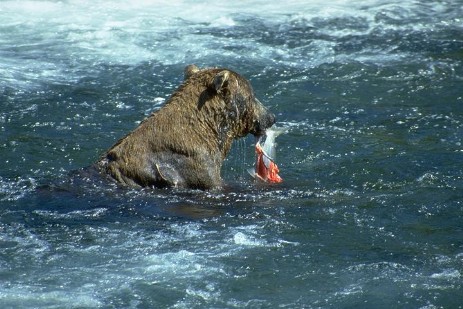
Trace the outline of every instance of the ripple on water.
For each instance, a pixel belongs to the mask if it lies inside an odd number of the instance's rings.
[[[37,181],[33,178],[29,177],[27,178],[23,178],[19,177],[14,180],[9,180],[4,178],[0,176],[0,201],[16,201],[22,198],[28,194],[34,191],[37,186]]]

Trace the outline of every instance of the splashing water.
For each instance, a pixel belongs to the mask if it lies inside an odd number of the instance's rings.
[[[200,2],[189,0],[157,1],[51,1],[0,1],[0,266],[0,308],[268,308],[355,307],[458,308],[463,303],[461,273],[463,250],[461,239],[463,176],[461,165],[463,127],[462,94],[463,67],[462,6],[458,1],[304,1],[274,2],[268,1]],[[204,192],[181,190],[126,190],[91,178],[79,179],[68,172],[90,165],[113,143],[135,127],[152,110],[160,107],[181,82],[184,65],[191,64],[232,68],[250,80],[256,94],[276,116],[279,125],[289,130],[278,138],[278,163],[285,181],[277,186],[257,186],[245,173],[254,163],[253,137],[236,142],[222,170],[226,185],[222,191]]]

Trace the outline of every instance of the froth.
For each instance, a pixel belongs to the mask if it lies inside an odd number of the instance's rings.
[[[74,82],[83,77],[82,72],[98,71],[98,65],[136,65],[145,61],[154,61],[167,65],[193,63],[216,66],[218,62],[234,61],[245,58],[253,62],[267,65],[280,64],[300,68],[309,68],[338,61],[387,62],[410,58],[406,51],[398,52],[395,45],[389,47],[379,46],[343,51],[337,40],[354,36],[365,36],[377,32],[395,31],[412,27],[426,29],[435,24],[433,20],[426,17],[429,6],[395,1],[382,2],[376,0],[352,2],[337,0],[328,5],[323,1],[289,1],[284,4],[261,1],[224,3],[220,5],[208,2],[197,3],[191,0],[161,1],[82,1],[73,0],[65,2],[45,1],[4,1],[0,3],[0,19],[4,22],[0,27],[0,41],[3,49],[0,53],[0,83],[16,88],[28,88],[40,86],[42,82],[57,83]],[[436,4],[435,10],[444,10]],[[412,20],[422,20],[418,24]]]

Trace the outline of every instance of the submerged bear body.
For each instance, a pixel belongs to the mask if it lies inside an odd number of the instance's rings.
[[[142,187],[148,186],[157,187],[171,186],[204,189],[219,188],[222,184],[220,173],[223,162],[230,149],[233,140],[249,134],[261,135],[275,122],[275,118],[255,97],[250,83],[237,73],[226,69],[198,69],[194,64],[185,68],[185,81],[173,94],[163,107],[146,118],[137,128],[121,139],[104,154],[97,163],[99,169],[121,184]]]

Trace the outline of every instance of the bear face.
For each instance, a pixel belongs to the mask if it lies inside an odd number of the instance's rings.
[[[255,97],[251,84],[247,80],[237,73],[226,69],[214,69],[210,72],[214,74],[210,87],[213,87],[218,97],[222,99],[225,105],[222,109],[222,113],[225,118],[223,122],[222,130],[229,129],[229,124],[237,124],[233,131],[236,138],[243,137],[248,134],[252,134],[256,136],[260,136],[264,134],[266,129],[272,126],[275,122],[275,116],[267,110],[263,104]],[[194,65],[190,65],[185,68],[185,80],[188,80],[190,77],[199,72],[206,74],[208,70],[200,70]],[[200,105],[204,104],[206,102],[201,102]]]
[[[250,83],[237,73],[226,69],[207,69],[201,70],[193,65],[185,67],[185,81],[172,95],[163,107],[149,116],[133,131],[117,142],[98,162],[99,169],[118,182],[130,186],[173,186],[208,189],[221,186],[220,168],[231,147],[233,140],[249,134],[260,136],[275,122],[275,116],[271,113],[256,99]]]
[[[229,71],[222,71],[216,75],[214,83],[218,89],[217,84],[221,84],[218,91],[224,93],[224,100],[231,111],[232,118],[235,117],[240,124],[236,133],[236,137],[242,137],[248,134],[259,136],[264,134],[266,129],[272,126],[275,121],[275,116],[267,111],[267,110],[259,100],[255,96],[252,87],[248,81],[236,73]],[[216,79],[220,81],[217,83]]]

